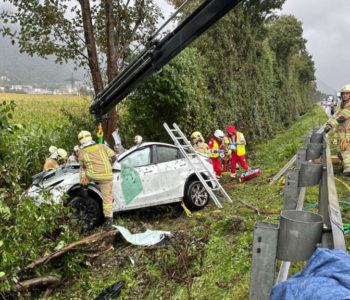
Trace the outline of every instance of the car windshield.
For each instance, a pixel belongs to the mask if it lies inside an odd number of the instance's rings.
[[[146,148],[140,149],[133,152],[121,160],[120,163],[123,166],[134,167],[138,167],[148,165],[151,163],[151,149],[152,148],[148,147]]]

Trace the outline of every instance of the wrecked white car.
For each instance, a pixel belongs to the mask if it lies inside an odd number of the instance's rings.
[[[113,165],[113,212],[117,212],[153,206],[174,203],[184,201],[189,208],[194,210],[203,208],[208,202],[209,196],[186,159],[181,153],[178,147],[173,145],[155,142],[146,142],[121,154]],[[100,190],[97,184],[92,181],[85,190],[80,184],[79,171],[79,164],[68,164],[61,166],[57,169],[39,173],[33,177],[33,183],[28,192],[28,196],[32,198],[39,204],[45,201],[42,191],[48,191],[52,194],[54,201],[61,202],[64,194],[68,195],[67,204],[75,208],[77,213],[77,218],[91,228],[100,224],[103,218],[102,207],[102,198]],[[197,159],[201,159],[209,170],[214,173],[211,162],[206,156],[198,154],[197,158],[190,158],[203,177],[207,179],[206,171]]]

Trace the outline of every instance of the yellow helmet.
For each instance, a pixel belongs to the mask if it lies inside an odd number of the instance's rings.
[[[57,150],[57,158],[58,160],[63,159],[65,159],[67,157],[67,153],[64,149],[60,148],[58,149]]]
[[[49,147],[49,153],[52,154],[57,151],[57,147],[56,147],[52,145],[52,146]]]
[[[82,130],[84,131],[81,131],[78,135],[79,142],[82,144],[88,141],[91,141],[92,140],[91,133],[88,131]]]
[[[350,84],[347,84],[343,86],[341,90],[341,93],[348,92],[350,92]]]
[[[200,132],[198,131],[196,131],[191,134],[191,139],[195,138],[198,139],[203,140],[203,138]]]

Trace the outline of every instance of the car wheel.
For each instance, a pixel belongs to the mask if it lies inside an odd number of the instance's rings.
[[[69,206],[75,210],[75,217],[78,223],[79,224],[85,227],[89,230],[101,224],[103,217],[101,206],[99,204],[94,198],[88,197],[76,196],[69,202]]]
[[[186,206],[190,209],[194,210],[198,210],[206,206],[209,200],[209,195],[208,193],[202,184],[199,180],[195,180],[190,183],[185,193],[184,201]]]

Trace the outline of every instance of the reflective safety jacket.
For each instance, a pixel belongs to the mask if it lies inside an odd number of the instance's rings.
[[[218,142],[215,138],[211,138],[208,144],[208,145],[211,150],[211,152],[210,157],[213,158],[217,158],[219,157],[219,153],[217,153],[218,150],[223,148],[224,147],[220,144]]]
[[[81,172],[85,171],[88,178],[94,180],[112,180],[113,178],[112,168],[110,160],[116,153],[104,144],[94,144],[86,147],[80,150],[78,154],[79,156],[79,161],[81,168]]]
[[[57,161],[58,160],[56,160],[52,158],[47,158],[45,162],[43,170],[45,171],[55,169],[59,167],[59,165]]]
[[[245,139],[243,133],[237,131],[236,135],[235,136],[231,136],[230,139],[234,139],[231,141],[239,143],[240,142],[245,142]],[[240,156],[245,155],[246,151],[245,149],[245,145],[244,144],[242,145],[237,145],[237,156]]]
[[[344,138],[349,139],[350,139],[350,101],[347,101],[347,102],[344,107],[339,110],[328,123],[334,128],[335,128],[334,132],[334,137],[338,139]],[[345,122],[339,124],[337,120],[337,119],[342,116],[346,119]]]

